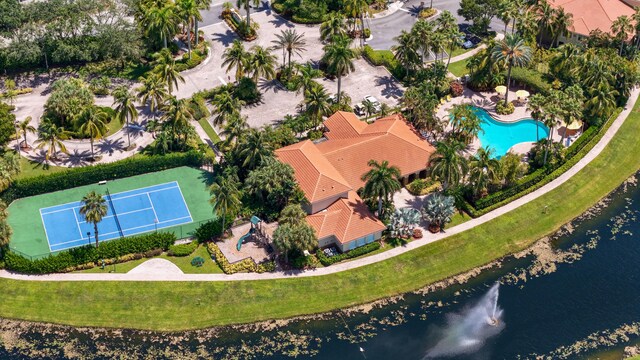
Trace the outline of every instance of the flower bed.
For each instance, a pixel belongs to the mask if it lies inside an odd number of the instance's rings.
[[[275,261],[268,261],[258,264],[251,258],[246,258],[235,263],[230,263],[216,244],[212,242],[207,244],[207,249],[223,272],[227,274],[231,274],[239,272],[253,272],[260,273],[275,271]]]
[[[345,260],[361,256],[379,249],[381,244],[378,242],[372,242],[372,243],[362,246],[347,252],[329,257],[325,255],[323,251],[317,251],[316,255],[318,259],[324,266],[328,266],[335,263]]]

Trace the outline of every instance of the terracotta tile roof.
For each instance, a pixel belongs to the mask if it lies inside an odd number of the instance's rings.
[[[308,201],[311,203],[341,194],[351,190],[349,183],[343,177],[321,153],[313,143],[307,140],[299,143],[276,150],[276,155],[281,161],[290,165],[293,167],[296,180]]]
[[[325,210],[309,216],[305,219],[314,229],[319,239],[329,236],[334,235],[340,243],[346,243],[379,231],[385,230],[386,226],[371,214],[367,207],[354,191],[350,191],[347,198],[342,198],[336,201]]]
[[[328,118],[323,124],[328,130],[324,135],[329,139],[342,139],[358,137],[363,130],[367,127],[367,123],[358,119],[356,115],[353,113],[338,111]]]
[[[403,176],[409,175],[425,169],[430,156],[435,152],[435,148],[413,131],[405,121],[398,115],[393,115],[379,120],[362,128],[358,136],[346,138],[335,128],[328,133],[334,132],[334,137],[316,145],[319,150],[344,177],[354,190],[364,186],[361,176],[370,169],[368,165],[369,160],[373,159],[380,162],[386,159],[391,164],[399,168]]]
[[[626,15],[630,17],[634,14],[634,9],[620,0],[550,0],[549,3],[553,8],[563,7],[564,11],[573,15],[573,24],[569,29],[571,32],[588,36],[592,30],[599,29],[606,33],[611,33],[611,25],[619,16]]]

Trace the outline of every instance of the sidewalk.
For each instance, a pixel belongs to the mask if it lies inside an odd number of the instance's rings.
[[[28,275],[16,274],[0,269],[0,277],[18,280],[41,281],[233,281],[278,279],[327,275],[365,266],[397,256],[431,243],[465,231],[490,221],[523,205],[555,189],[564,183],[577,173],[598,156],[618,131],[634,107],[640,92],[640,88],[634,88],[632,92],[626,106],[594,148],[573,167],[557,178],[539,189],[485,215],[468,221],[449,229],[445,233],[432,234],[425,229],[422,230],[426,237],[411,242],[402,247],[397,247],[374,255],[335,265],[307,271],[296,271],[265,273],[239,273],[230,275],[222,274],[93,274],[75,273],[40,275]]]

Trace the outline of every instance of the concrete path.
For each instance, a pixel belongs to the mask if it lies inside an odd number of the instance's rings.
[[[146,275],[152,275],[159,276],[166,275],[179,275],[183,274],[182,270],[177,266],[173,263],[168,260],[160,258],[155,258],[146,261],[129,271],[127,274]]]
[[[5,270],[0,270],[0,277],[18,280],[45,281],[232,281],[277,279],[316,276],[327,275],[365,266],[397,256],[428,244],[465,231],[490,221],[523,205],[553,190],[564,183],[577,173],[598,156],[618,131],[632,110],[640,93],[640,89],[634,88],[626,106],[602,138],[590,152],[575,165],[559,177],[541,188],[506,205],[482,216],[453,227],[442,233],[434,234],[424,231],[425,236],[421,239],[413,241],[402,247],[397,247],[381,253],[347,262],[313,270],[301,271],[276,272],[259,274],[255,273],[241,273],[229,275],[223,274],[95,274],[77,273],[38,275],[27,275],[11,273]]]

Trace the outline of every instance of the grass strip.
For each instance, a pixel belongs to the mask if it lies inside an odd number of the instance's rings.
[[[214,145],[219,143],[222,140],[220,138],[207,119],[208,118],[204,118],[198,121],[198,122],[203,129]]]
[[[178,330],[256,321],[322,312],[354,305],[413,290],[487,263],[495,259],[525,248],[579,215],[618,186],[640,168],[640,144],[636,136],[640,131],[640,116],[637,105],[625,123],[601,154],[571,179],[552,191],[529,203],[500,217],[467,231],[376,264],[327,276],[264,281],[208,282],[26,282],[0,279],[0,291],[3,295],[0,310],[0,317],[85,326],[120,327],[162,330]],[[546,205],[547,214],[541,214]]]

